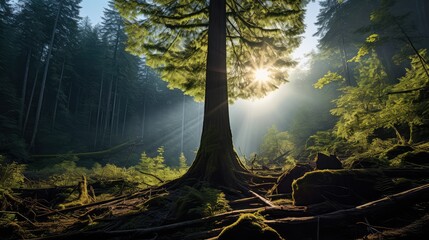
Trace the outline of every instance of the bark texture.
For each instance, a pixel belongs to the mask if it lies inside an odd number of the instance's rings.
[[[226,63],[226,5],[225,0],[211,0],[209,10],[208,50],[206,76],[205,101],[203,129],[199,151],[193,164],[187,173],[183,178],[192,178],[208,182],[213,185],[231,187],[235,188],[243,185],[242,173],[248,173],[248,171],[240,162],[238,156],[233,148],[232,137],[229,118],[228,99]]]

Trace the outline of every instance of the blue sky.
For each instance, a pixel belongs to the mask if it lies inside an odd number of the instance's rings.
[[[80,16],[83,17],[89,17],[91,21],[91,23],[95,25],[96,24],[101,23],[104,9],[108,4],[108,0],[83,0],[81,3],[81,9]]]

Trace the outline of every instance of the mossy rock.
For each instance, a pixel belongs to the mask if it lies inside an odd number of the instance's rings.
[[[393,159],[398,156],[405,153],[410,152],[414,150],[411,146],[401,145],[396,145],[386,151],[383,155],[389,160]]]
[[[327,170],[315,171],[307,173],[302,177],[294,181],[293,186],[292,184],[293,191],[292,195],[295,205],[309,205],[319,203],[328,200],[347,205],[356,205],[380,198],[386,191],[395,184],[379,170],[373,170],[357,169],[355,170]]]
[[[253,214],[242,214],[237,221],[223,229],[223,230],[218,237],[218,240],[232,240],[236,239],[255,240],[284,240],[276,231],[264,223],[264,217]]]
[[[342,169],[343,167],[341,161],[334,155],[329,155],[329,156],[322,153],[317,153],[316,158],[315,156],[316,169],[320,170],[329,169]]]
[[[277,182],[269,192],[271,194],[278,193],[276,194],[281,194],[292,193],[292,185],[293,181],[301,177],[306,173],[311,171],[314,169],[308,164],[297,164],[296,166],[289,170],[285,172],[278,178]]]

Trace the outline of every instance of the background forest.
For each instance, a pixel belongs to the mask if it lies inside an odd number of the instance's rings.
[[[55,154],[107,151],[108,154],[82,155],[85,160],[78,163],[91,168],[95,162],[103,164],[110,163],[128,167],[137,164],[143,151],[156,158],[160,146],[168,166],[179,166],[179,158],[186,157],[188,165],[193,159],[199,142],[202,120],[202,105],[176,90],[169,90],[155,70],[145,66],[145,59],[134,56],[126,51],[127,36],[124,32],[124,23],[111,1],[105,10],[102,23],[94,26],[88,20],[79,18],[80,0],[61,1],[29,0],[16,2],[5,0],[0,2],[0,79],[0,109],[0,152],[6,159],[23,163]],[[287,162],[305,161],[317,152],[336,154],[342,158],[364,152],[374,147],[416,143],[428,139],[428,81],[427,53],[429,28],[428,19],[429,4],[425,0],[401,1],[347,1],[325,0],[319,2],[321,7],[317,22],[319,42],[318,49],[310,55],[307,69],[297,69],[290,76],[290,82],[278,90],[275,112],[259,118],[260,126],[246,130],[257,134],[251,137],[251,146],[242,152],[239,146],[237,150],[247,164],[282,167]],[[232,121],[233,128],[243,119],[237,109]],[[281,122],[266,121],[272,114],[281,115]],[[233,129],[234,135],[242,134]],[[288,93],[282,94],[287,87]]]

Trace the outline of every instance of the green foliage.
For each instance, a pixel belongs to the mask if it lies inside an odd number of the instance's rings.
[[[187,160],[184,154],[185,153],[181,153],[179,159],[179,166],[178,171],[183,174],[187,171],[189,167],[187,163]]]
[[[318,152],[328,155],[332,154],[344,156],[349,156],[361,150],[361,148],[357,145],[346,141],[342,138],[337,137],[335,133],[331,130],[324,131],[318,131],[315,135],[310,136],[306,143],[306,149],[309,153],[310,158],[313,158]]]
[[[276,126],[273,125],[271,128],[269,128],[259,148],[259,156],[257,159],[257,163],[264,165],[270,165],[283,166],[285,163],[286,156],[284,156],[280,159],[276,159],[285,153],[290,152],[294,149],[294,145],[291,138],[291,136],[287,131],[281,132],[279,131]]]
[[[159,149],[158,147],[158,155],[152,158],[148,156],[147,156],[146,152],[141,154],[140,163],[136,166],[137,170],[140,170],[153,173],[156,173],[166,168],[164,156],[163,157],[164,152],[164,148],[160,147]]]
[[[91,169],[80,167],[77,164],[78,158],[72,154],[68,155],[64,155],[60,158],[56,160],[59,162],[53,165],[47,165],[46,167],[35,172],[34,175],[45,180],[47,184],[52,184],[58,186],[68,186],[77,184],[81,180],[82,176],[86,176],[90,182],[98,181],[103,182],[107,181],[122,180],[129,183],[136,184],[139,188],[144,188],[161,184],[163,182],[175,179],[184,174],[187,170],[186,160],[183,156],[181,159],[181,164],[179,168],[171,168],[165,164],[164,153],[164,148],[160,147],[158,150],[158,155],[154,157],[149,157],[146,153],[142,153],[140,162],[137,165],[129,167],[120,167],[109,163],[103,166],[96,162]]]
[[[391,123],[387,123],[379,117],[379,113],[386,107],[387,95],[390,88],[386,81],[387,76],[376,54],[373,50],[368,57],[362,60],[358,70],[359,74],[357,82],[357,86],[350,86],[342,88],[343,94],[335,102],[337,107],[332,109],[331,113],[339,118],[335,128],[337,136],[346,139],[351,142],[361,143],[364,147],[368,143],[368,139],[376,129],[385,127],[387,128],[392,127]]]
[[[288,56],[300,41],[299,35],[304,30],[303,18],[304,11],[302,7],[306,1],[274,1],[269,4],[262,4],[256,1],[243,1],[239,2],[227,0],[226,8],[229,13],[227,24],[228,37],[227,42],[228,86],[230,99],[256,97],[260,97],[273,90],[280,84],[287,80],[287,68],[295,64]],[[187,94],[201,100],[204,96],[204,85],[206,66],[206,56],[208,49],[208,7],[209,1],[196,1],[183,3],[179,1],[172,2],[160,1],[132,1],[116,0],[115,2],[120,12],[127,20],[126,30],[129,36],[128,43],[128,49],[136,54],[145,55],[149,66],[160,70],[163,79],[169,82],[169,87],[181,89]],[[254,83],[253,71],[257,68],[268,68],[272,75],[272,83],[263,85]]]
[[[24,173],[26,166],[22,164],[18,164],[14,162],[10,163],[6,163],[6,162],[5,158],[1,155],[0,156],[0,189],[7,190],[7,189],[21,187],[24,183],[25,178]]]
[[[367,38],[364,44],[360,47],[356,56],[349,60],[351,62],[361,62],[363,57],[364,57],[371,54],[372,50],[376,49],[375,48],[375,44],[379,41],[379,35],[377,34],[373,34],[368,37]]]
[[[314,84],[314,87],[318,89],[322,89],[325,85],[329,84],[335,81],[339,81],[344,82],[345,80],[346,79],[337,73],[334,73],[330,71],[329,70],[327,74],[326,74],[321,78]]]
[[[184,186],[184,189],[180,191],[183,195],[178,198],[173,209],[172,217],[177,219],[206,217],[211,216],[225,212],[231,210],[227,201],[224,193],[219,190],[205,186],[195,187]]]
[[[409,137],[408,142],[410,145],[413,141],[413,131],[414,127],[429,123],[429,112],[427,111],[429,104],[429,98],[425,96],[427,89],[429,86],[429,77],[428,73],[429,65],[425,63],[427,58],[426,49],[419,51],[419,55],[414,55],[410,56],[411,64],[410,68],[406,69],[406,74],[399,79],[399,83],[395,84],[392,88],[392,94],[390,94],[387,102],[387,106],[380,113],[380,117],[392,125],[407,125],[409,128]],[[405,143],[405,139],[401,136],[402,143]],[[403,90],[407,94],[400,94]]]

